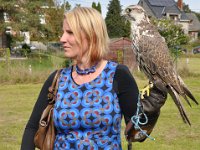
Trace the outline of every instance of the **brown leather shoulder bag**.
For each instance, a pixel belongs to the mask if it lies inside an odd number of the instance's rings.
[[[58,87],[59,80],[61,69],[59,70],[57,70],[56,74],[54,77],[54,79],[51,86],[50,85],[49,90],[48,97],[49,103],[42,113],[41,118],[39,122],[39,127],[35,135],[34,140],[35,146],[41,150],[53,150],[54,143],[55,139],[55,129],[53,121],[53,109],[56,97],[56,95]]]

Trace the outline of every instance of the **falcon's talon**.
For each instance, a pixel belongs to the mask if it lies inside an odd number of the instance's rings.
[[[140,93],[141,97],[139,98],[144,99],[144,97],[145,93],[148,97],[150,93],[150,89],[153,87],[153,83],[151,82],[150,81],[149,85],[145,86],[144,88],[140,90]]]

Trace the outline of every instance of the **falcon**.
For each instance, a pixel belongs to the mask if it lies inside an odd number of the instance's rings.
[[[177,107],[184,122],[191,125],[190,121],[186,114],[186,112],[182,104],[180,97],[183,97],[190,106],[191,107],[190,103],[189,98],[198,105],[198,103],[182,79],[178,74],[175,68],[166,43],[163,37],[159,33],[154,25],[150,23],[148,16],[145,11],[141,6],[137,5],[130,5],[123,11],[123,15],[126,19],[130,21],[131,25],[131,35],[133,50],[136,55],[136,59],[139,65],[140,69],[155,86],[159,87],[166,87],[167,91],[171,96]],[[162,83],[159,85],[155,83]]]

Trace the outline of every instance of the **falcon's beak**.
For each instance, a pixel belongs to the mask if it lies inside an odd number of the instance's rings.
[[[133,17],[129,15],[129,17],[132,21],[136,21],[137,20]]]
[[[123,17],[124,17],[128,14],[123,10],[120,15]]]
[[[126,20],[136,21],[134,17],[133,17],[128,14],[126,14],[121,16],[125,17]]]

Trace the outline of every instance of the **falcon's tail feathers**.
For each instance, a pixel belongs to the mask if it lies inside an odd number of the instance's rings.
[[[171,96],[177,107],[184,122],[187,123],[191,126],[191,124],[189,118],[187,116],[183,106],[181,102],[178,94],[172,86],[168,86],[168,91]]]
[[[192,94],[187,87],[183,86],[183,89],[186,95],[190,98],[192,98],[190,99],[198,105],[199,104]]]
[[[192,107],[191,104],[186,95],[187,95],[185,92],[185,90],[183,94],[181,94],[190,107]],[[182,88],[183,88],[183,87],[182,86]]]
[[[182,88],[184,92],[192,101],[198,105],[199,104],[190,91],[185,84],[180,76],[178,76],[178,78],[182,87]]]

